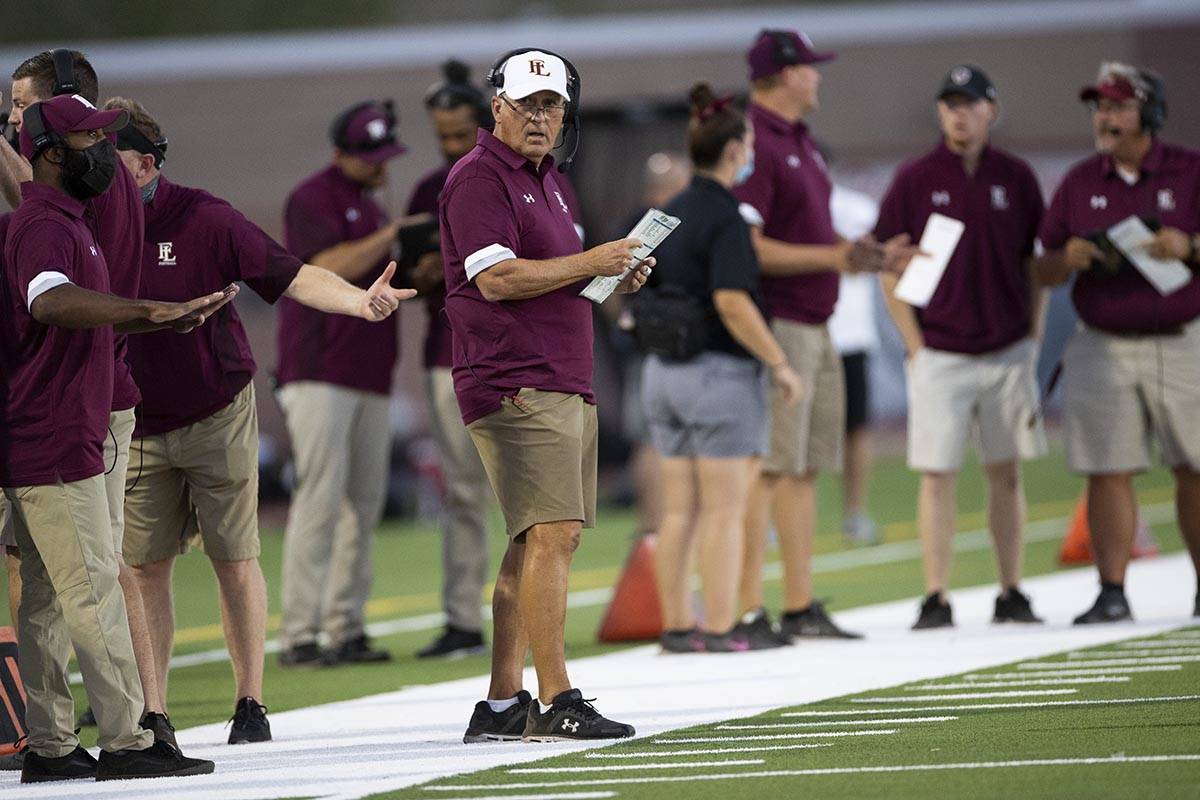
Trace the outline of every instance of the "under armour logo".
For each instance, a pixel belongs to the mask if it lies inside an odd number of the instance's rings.
[[[89,246],[89,249],[92,256],[96,256],[99,254],[98,253],[95,246]]]
[[[535,197],[531,194],[527,193],[523,195],[523,197],[526,203],[531,204],[535,203]]]
[[[176,258],[173,253],[173,242],[158,242],[158,266],[176,266]]]
[[[1102,210],[1107,208],[1107,200],[1106,196],[1100,195],[1093,195],[1090,199],[1090,205],[1093,210]]]
[[[564,720],[562,724],[562,729],[571,731],[572,733],[577,732],[580,723],[577,721]]]
[[[530,73],[542,77],[550,77],[549,73],[544,71],[546,65],[544,61],[539,59],[532,59],[529,61],[530,67]]]
[[[1174,211],[1176,207],[1172,189],[1163,189],[1158,191],[1157,195],[1158,201],[1158,207],[1160,211]]]
[[[951,202],[951,197],[948,191],[943,190],[932,192],[931,201],[934,206],[941,207],[949,206]]]
[[[994,185],[990,187],[991,189],[991,202],[993,210],[1005,210],[1009,207],[1009,203],[1006,192],[1006,188],[1001,185]]]

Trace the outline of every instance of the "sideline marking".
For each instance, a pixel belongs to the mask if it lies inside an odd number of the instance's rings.
[[[598,792],[563,793],[545,794],[503,795],[471,796],[466,796],[459,798],[447,798],[443,800],[603,800],[617,796],[616,791],[602,791]]]
[[[644,751],[628,753],[611,753],[591,751],[586,753],[585,758],[594,759],[616,759],[655,758],[672,755],[702,755],[736,753],[756,752],[821,748],[832,747],[833,743],[803,743],[797,744],[724,748],[714,748],[668,751]]]
[[[1159,672],[1178,671],[1184,667],[1180,664],[1132,666],[1126,667],[1105,667],[1092,665],[1086,668],[1067,669],[1059,670],[1049,669],[1035,670],[1031,669],[1023,672],[1005,672],[986,674],[975,674],[963,676],[964,680],[975,681],[994,679],[998,677],[1047,678],[1063,675],[1074,676],[1091,676],[1105,674],[1128,674],[1148,672]]]
[[[1161,664],[1177,664],[1200,661],[1200,655],[1195,656],[1131,658],[1111,659],[1075,660],[1052,662],[1024,662],[1017,665],[1018,670],[1046,670],[1082,668],[1139,666]]]
[[[1172,696],[1154,696],[1100,700],[1074,700],[1031,702],[1019,702],[988,704],[973,704],[942,706],[868,709],[822,710],[783,712],[779,716],[786,717],[829,716],[859,714],[889,714],[902,712],[911,713],[1021,708],[1040,708],[1064,706],[1125,704],[1148,702],[1172,702],[1200,700],[1200,694]]]
[[[784,739],[809,738],[847,737],[896,734],[896,729],[875,730],[790,733],[771,735],[732,736],[719,737],[654,739],[652,744],[664,744],[719,743],[743,741],[770,741]]]
[[[682,761],[670,763],[665,762],[661,763],[609,765],[586,767],[545,767],[511,768],[504,771],[508,774],[535,774],[560,773],[566,770],[577,772],[620,771],[662,769],[674,769],[698,767],[758,765],[766,763],[764,759],[745,759],[741,760],[705,761],[694,762]]]
[[[857,719],[847,720],[779,723],[759,724],[723,724],[715,726],[719,730],[738,730],[769,729],[824,726],[845,725],[882,725],[953,721],[959,717],[948,716],[937,716],[864,720]]]
[[[957,700],[1031,696],[1043,696],[1072,694],[1077,693],[1079,689],[1069,688],[1061,689],[1034,689],[1013,691],[985,692],[957,694],[947,694],[889,697],[853,698],[848,702],[865,704],[881,702],[950,701]]]
[[[1080,684],[1111,683],[1127,682],[1131,680],[1128,676],[1112,675],[1114,676],[1070,677],[1058,679],[1009,680],[987,682],[979,681],[971,683],[931,684],[924,684],[916,686],[906,687],[906,691],[953,690],[961,690],[979,688],[1002,688],[1033,685],[1057,685]]]
[[[1114,651],[1074,651],[1067,653],[1066,657],[1073,659],[1123,658],[1167,657],[1172,656],[1200,656],[1200,646],[1187,648],[1153,649]],[[1171,660],[1180,660],[1178,657]]]

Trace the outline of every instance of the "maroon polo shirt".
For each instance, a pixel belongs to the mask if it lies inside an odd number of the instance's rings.
[[[1200,231],[1200,152],[1155,140],[1143,162],[1137,182],[1130,187],[1117,172],[1111,157],[1095,154],[1070,169],[1054,195],[1041,227],[1040,237],[1046,250],[1062,249],[1069,238],[1104,230],[1132,215],[1159,220],[1162,224],[1191,234]],[[1194,277],[1184,287],[1164,297],[1140,274],[1134,270],[1110,277],[1089,271],[1077,273],[1071,297],[1079,316],[1091,327],[1115,333],[1152,333],[1184,324],[1200,316],[1200,280]]]
[[[444,313],[446,292],[443,283],[425,293],[427,321],[423,361],[425,368],[449,368],[453,366],[451,330]],[[408,215],[424,213],[438,215],[438,198],[453,165],[445,164],[428,173],[416,184],[410,197],[407,210]]]
[[[551,156],[546,157],[538,168],[485,130],[479,130],[476,147],[452,168],[440,198],[440,236],[447,291],[446,309],[454,336],[454,385],[465,424],[499,410],[502,398],[524,387],[582,395],[587,403],[596,403],[591,388],[593,362],[591,301],[579,296],[586,279],[532,299],[493,302],[485,300],[473,280],[486,265],[513,258],[538,261],[581,253],[581,244]]]
[[[933,150],[900,166],[881,204],[875,235],[879,242],[906,232],[915,243],[920,240],[929,216],[935,212],[964,222],[965,230],[927,307],[915,309],[926,345],[934,349],[969,354],[981,354],[1001,349],[1031,334],[1032,293],[1026,259],[1032,255],[1043,208],[1041,193],[1032,169],[1019,158],[989,145],[983,152],[974,175],[967,175],[960,158],[942,142]]]
[[[750,206],[761,220],[761,231],[766,237],[788,243],[808,245],[832,245],[839,241],[833,227],[829,202],[832,187],[823,159],[803,122],[791,123],[753,102],[746,112],[755,132],[755,170],[746,182],[734,188],[734,195],[742,204]],[[783,277],[762,276],[761,282],[765,307],[769,316],[810,324],[824,324],[832,314],[838,296],[839,276],[834,270]]]
[[[142,297],[181,302],[221,289],[232,282],[243,281],[270,304],[279,300],[303,264],[227,203],[205,191],[173,184],[161,175],[152,201],[146,205],[141,290]],[[201,326],[186,334],[165,330],[130,337],[129,361],[143,395],[135,436],[159,435],[202,420],[228,405],[251,380],[256,369],[248,338],[233,303],[225,306]]]
[[[0,312],[0,349],[5,387],[0,432],[0,486],[16,487],[80,481],[104,472],[103,449],[113,397],[113,332],[110,326],[79,330],[41,324],[32,317],[27,302],[31,285],[43,284],[45,273],[57,273],[78,287],[101,293],[109,293],[109,271],[103,254],[85,218],[86,206],[65,194],[44,184],[29,182],[21,184],[22,202],[9,219],[4,249],[3,308]]]
[[[389,395],[398,351],[398,324],[395,318],[379,322],[317,311],[285,297],[279,304],[277,381],[280,386],[296,381],[319,381],[357,390]],[[289,251],[304,262],[310,262],[316,254],[331,247],[370,235],[388,223],[385,211],[371,196],[368,189],[346,178],[336,166],[330,165],[301,182],[288,198],[285,211],[285,243]],[[369,288],[381,275],[391,258],[386,256],[353,283],[361,288]]]

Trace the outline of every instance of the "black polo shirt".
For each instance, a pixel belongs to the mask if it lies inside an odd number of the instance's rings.
[[[648,283],[653,287],[671,286],[680,288],[707,306],[712,311],[707,350],[727,353],[746,358],[753,358],[730,334],[716,313],[712,300],[713,293],[720,289],[742,290],[748,293],[761,310],[762,304],[759,289],[759,267],[752,245],[749,227],[739,214],[737,198],[716,180],[694,175],[689,186],[666,205],[665,212],[682,220],[681,224],[655,251],[656,264]]]

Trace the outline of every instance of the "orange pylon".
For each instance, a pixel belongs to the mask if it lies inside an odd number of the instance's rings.
[[[599,642],[620,642],[657,640],[663,630],[663,624],[654,566],[655,554],[655,535],[649,534],[640,537],[635,543],[625,565],[597,634]]]

